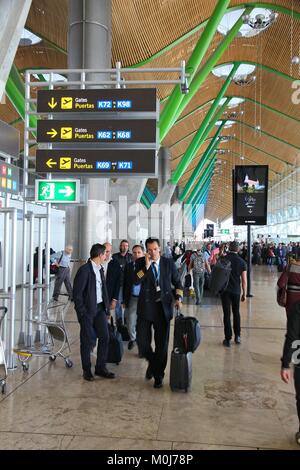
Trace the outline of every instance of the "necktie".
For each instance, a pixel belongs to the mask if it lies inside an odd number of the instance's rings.
[[[155,278],[155,281],[158,282],[158,272],[156,263],[155,262],[151,265],[153,265],[154,274]]]
[[[106,306],[108,305],[108,296],[105,279],[104,273],[104,269],[102,265],[100,268],[100,273],[102,288],[102,292],[103,300]]]

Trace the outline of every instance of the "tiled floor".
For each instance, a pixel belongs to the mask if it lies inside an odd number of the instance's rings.
[[[120,366],[109,366],[118,376],[112,381],[98,379],[91,383],[82,381],[79,352],[78,328],[74,311],[69,310],[67,317],[72,344],[73,368],[67,369],[61,359],[51,364],[46,357],[32,359],[29,370],[26,374],[19,368],[9,374],[7,395],[0,397],[0,449],[148,449],[152,450],[239,449],[300,449],[294,442],[297,421],[293,386],[283,384],[279,378],[280,359],[285,331],[285,311],[276,305],[275,296],[276,273],[270,273],[263,267],[258,267],[254,273],[253,289],[254,297],[242,305],[242,342],[241,346],[233,345],[230,350],[223,347],[222,311],[218,300],[206,299],[203,307],[196,307],[190,303],[184,306],[184,313],[197,316],[201,323],[203,336],[202,344],[193,356],[193,378],[192,389],[188,394],[172,393],[168,385],[168,368],[164,387],[158,391],[144,379],[146,362],[138,358],[136,349],[129,351],[125,347],[125,354]]]

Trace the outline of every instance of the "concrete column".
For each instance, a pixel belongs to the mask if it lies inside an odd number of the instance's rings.
[[[68,48],[68,68],[86,68],[103,69],[111,67],[111,0],[69,0],[69,25]],[[109,180],[102,178],[86,178],[81,181],[89,185],[89,192],[87,206],[76,208],[66,209],[66,239],[73,233],[75,253],[77,252],[79,257],[84,259],[88,257],[90,248],[92,243],[106,240],[106,232],[109,222],[108,202],[109,198]],[[86,74],[88,81],[98,78],[96,74]],[[73,230],[75,221],[79,221],[77,229]],[[75,231],[79,232],[79,236],[75,236]],[[100,85],[95,85],[96,89]]]
[[[30,8],[32,0],[0,0],[0,9],[1,13],[0,18],[0,42],[1,46],[0,51],[0,100],[1,102],[5,87],[11,69],[22,34]]]
[[[171,216],[170,207],[171,199],[176,187],[170,182],[171,172],[171,168],[170,164],[171,160],[171,154],[169,149],[165,147],[161,147],[158,156],[158,194],[151,208],[151,225],[150,232],[151,236],[156,236],[160,238],[163,249],[165,248],[166,244],[171,238]]]
[[[145,220],[148,212],[140,202],[141,197],[147,180],[145,179],[130,178],[125,180],[120,179],[110,182],[110,199],[111,221],[111,239],[114,251],[118,251],[120,241],[123,239],[128,239],[130,247],[139,242],[143,237],[142,227],[146,225]]]
[[[158,154],[158,194],[160,193],[170,179],[171,175],[171,166],[170,168],[171,154],[169,148],[165,147],[160,147]]]

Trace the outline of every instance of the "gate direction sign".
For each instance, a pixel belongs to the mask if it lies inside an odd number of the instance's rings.
[[[130,150],[124,149],[98,149],[94,150],[88,149],[68,150],[64,149],[46,150],[37,150],[36,157],[36,171],[44,173],[57,173],[72,174],[77,173],[82,174],[89,173],[93,173],[98,176],[107,176],[108,173],[118,177],[131,175],[132,176],[139,176],[144,175],[150,177],[155,176],[156,172],[156,151],[153,149],[143,149],[145,150],[135,149]]]
[[[98,113],[117,112],[156,112],[157,101],[156,100],[156,88],[141,88],[137,89],[130,88],[126,89],[113,89],[63,90],[39,90],[37,96],[37,113],[61,113],[94,112]]]
[[[35,202],[61,203],[80,203],[80,180],[50,180],[35,180]]]
[[[62,142],[66,143],[77,142],[83,143],[87,142],[121,143],[152,143],[155,149],[156,143],[156,119],[134,120],[104,120],[100,121],[92,120],[39,120],[37,124],[37,142]]]
[[[11,165],[4,162],[6,161],[1,161],[0,164],[0,192],[6,193],[17,194],[19,193],[19,168],[13,165]]]

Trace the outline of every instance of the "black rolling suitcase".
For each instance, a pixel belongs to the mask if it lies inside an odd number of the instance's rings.
[[[188,392],[191,386],[192,376],[192,353],[190,352],[186,353],[182,352],[178,349],[172,351],[171,357],[170,376],[170,387],[172,391],[184,392]]]
[[[121,361],[124,352],[123,345],[122,337],[114,325],[113,319],[111,316],[111,323],[109,326],[109,345],[108,352],[107,363],[114,363],[118,365]]]
[[[192,352],[186,352],[188,347],[186,340],[185,343],[185,348],[181,349],[175,346],[175,335],[174,338],[174,348],[171,355],[170,374],[170,387],[172,391],[183,392],[188,392],[191,386],[192,376]],[[179,311],[178,310],[176,319],[179,315]]]

